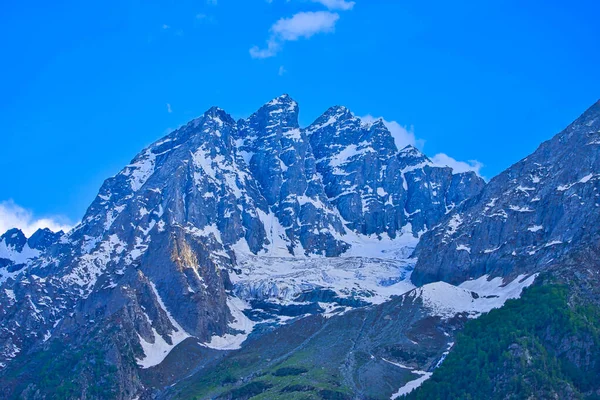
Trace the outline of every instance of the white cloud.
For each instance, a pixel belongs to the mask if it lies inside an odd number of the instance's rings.
[[[287,71],[283,65],[279,67],[278,74],[279,76],[283,76]]]
[[[359,118],[364,122],[371,124],[381,119],[392,135],[394,139],[397,148],[400,150],[407,146],[407,145],[411,145],[421,149],[423,148],[425,141],[420,139],[417,139],[413,130],[411,128],[410,130],[395,121],[388,121],[383,118],[376,118],[371,115],[367,115]]]
[[[355,2],[351,1],[339,0],[311,0],[312,2],[321,4],[328,8],[330,10],[350,10],[354,7],[355,3]]]
[[[218,4],[218,0],[206,0],[206,2],[207,4],[216,6]]]
[[[172,108],[170,103],[168,103],[166,104],[167,108],[167,112],[169,113],[172,113]]]
[[[66,232],[70,230],[72,226],[65,217],[56,217],[36,218],[31,211],[24,208],[16,204],[11,200],[0,202],[0,235],[12,228],[18,228],[22,230],[27,237],[31,236],[36,230],[43,228],[48,228],[55,232],[62,230]]]
[[[170,26],[166,24],[163,24],[162,26],[163,30],[164,28],[165,30],[170,28]]]
[[[267,58],[273,57],[280,51],[281,45],[273,40],[272,39],[267,42],[267,48],[261,49],[257,46],[252,47],[250,50],[250,54],[252,58],[262,59]]]
[[[334,31],[335,25],[339,18],[339,14],[326,11],[320,11],[316,12],[300,12],[289,18],[281,18],[270,29],[271,34],[266,47],[262,49],[257,46],[250,48],[250,55],[254,58],[267,58],[275,56],[281,49],[284,43],[288,41],[295,41],[301,39],[308,39],[314,35],[320,33],[330,33]]]
[[[301,12],[296,14],[290,18],[283,18],[279,20],[272,26],[271,31],[278,37],[286,41],[294,41],[303,38],[307,39],[318,33],[327,33],[334,32],[335,24],[339,18],[339,14],[323,11],[317,12]]]
[[[485,165],[476,160],[463,161],[459,161],[443,153],[439,153],[432,157],[433,163],[438,166],[446,166],[451,167],[454,171],[454,173],[459,173],[463,172],[472,171],[481,177],[480,170]]]
[[[411,145],[423,151],[425,141],[416,137],[412,128],[408,129],[395,121],[388,121],[383,118],[376,118],[371,115],[367,115],[359,118],[364,122],[371,124],[381,119],[394,138],[395,144],[399,150],[409,145]],[[444,167],[451,167],[455,173],[460,173],[469,171],[473,171],[479,176],[481,176],[480,171],[485,165],[477,160],[459,161],[451,157],[444,153],[439,153],[431,158],[432,162],[437,166]]]

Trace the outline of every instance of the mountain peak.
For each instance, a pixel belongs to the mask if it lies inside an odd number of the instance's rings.
[[[347,108],[343,106],[333,106],[328,109],[311,124],[307,129],[309,135],[321,129],[333,126],[337,129],[339,128],[343,129],[344,127],[356,130],[360,127],[360,120]]]
[[[39,228],[28,240],[29,246],[33,249],[37,249],[42,250],[48,247],[60,239],[64,234],[63,230],[56,232],[53,231],[48,228]]]
[[[344,114],[348,112],[349,112],[348,108],[344,106],[338,105],[336,105],[331,107],[324,113],[327,114]]]
[[[398,153],[398,157],[401,161],[401,165],[404,167],[409,167],[421,164],[432,164],[431,160],[424,154],[422,152],[412,145],[408,145],[401,149]]]
[[[383,118],[379,117],[381,118],[377,118],[375,121],[370,124],[370,128],[374,128],[385,129],[387,130],[387,128],[383,119]]]
[[[329,108],[329,109],[322,115],[327,117],[328,119],[333,118],[336,120],[345,120],[354,118],[354,116],[350,110],[344,106],[341,106],[337,105],[339,106],[334,106]]]
[[[20,229],[16,228],[12,228],[5,232],[0,238],[0,242],[4,242],[8,246],[15,248],[17,251],[21,251],[23,247],[26,243],[27,239],[24,233]]]
[[[230,124],[234,124],[235,122],[231,116],[224,110],[216,106],[214,106],[209,109],[203,114],[204,118],[213,120],[218,122]]]
[[[4,233],[4,234],[0,236],[0,238],[8,240],[14,240],[21,237],[26,239],[26,237],[22,231],[18,228],[12,228],[8,230]]]
[[[288,95],[284,94],[272,100],[265,104],[255,113],[245,121],[253,125],[255,129],[266,134],[271,134],[271,129],[277,127],[284,130],[295,129],[299,129],[299,123],[298,118],[299,110],[298,103]]]
[[[289,111],[293,111],[298,107],[298,103],[290,96],[288,94],[284,94],[276,98],[275,98],[264,105],[265,107],[274,108],[283,108],[287,107]]]
[[[400,154],[408,156],[408,155],[415,156],[424,156],[424,154],[414,146],[409,144],[403,148],[399,151]]]

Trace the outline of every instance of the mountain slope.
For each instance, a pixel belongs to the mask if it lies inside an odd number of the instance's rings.
[[[353,230],[366,235],[387,233],[391,237],[401,236],[403,228],[416,236],[436,225],[446,212],[464,200],[478,193],[484,186],[483,180],[471,172],[453,175],[451,169],[437,167],[424,155],[412,146],[397,150],[393,137],[381,119],[372,124],[365,124],[344,107],[332,107],[306,129],[316,157],[316,168],[323,178],[326,193],[338,209],[347,226]]]
[[[548,284],[536,286],[526,291],[521,299],[508,302],[504,308],[493,311],[477,320],[469,322],[459,336],[455,346],[442,365],[422,387],[408,395],[407,399],[451,399],[468,397],[474,399],[515,399],[528,398],[593,399],[600,395],[600,388],[597,378],[600,373],[600,308],[583,305],[573,299],[573,291],[564,285]]]
[[[78,226],[7,276],[0,289],[0,375],[3,397],[132,398],[155,390],[142,378],[162,364],[171,352],[196,342],[203,353],[227,352],[240,348],[251,332],[258,333],[304,314],[339,314],[349,309],[382,302],[413,287],[408,281],[412,264],[404,260],[422,232],[435,225],[449,208],[480,190],[484,181],[472,174],[453,175],[451,169],[436,167],[414,148],[398,151],[385,126],[379,122],[368,128],[359,122],[357,136],[392,164],[384,181],[409,183],[387,186],[378,178],[359,179],[353,161],[365,166],[374,158],[342,161],[338,164],[361,182],[359,220],[346,220],[342,215],[344,207],[327,188],[310,138],[316,131],[297,126],[298,105],[286,94],[268,103],[246,120],[234,121],[225,111],[215,107],[143,150],[120,173],[106,180]],[[378,209],[392,197],[395,201],[384,218]],[[90,392],[90,382],[102,382],[102,392]],[[380,193],[383,188],[388,195],[373,203],[373,192]],[[428,215],[422,222],[402,215]],[[68,376],[58,369],[73,371]]]
[[[449,214],[441,225],[424,235],[416,250],[418,261],[412,278],[416,285],[440,280],[457,283],[486,274],[505,276],[515,276],[525,271],[534,272],[559,264],[576,252],[590,252],[598,254],[598,246],[600,215],[596,210],[600,205],[600,102],[597,102],[563,131],[550,140],[542,144],[533,154],[517,163],[490,181],[480,193]]]

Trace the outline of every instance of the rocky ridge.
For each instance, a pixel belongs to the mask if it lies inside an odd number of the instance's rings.
[[[487,274],[510,277],[526,272],[530,273],[553,268],[580,253],[588,259],[598,248],[600,214],[597,210],[600,205],[600,102],[597,102],[564,130],[541,145],[535,152],[492,179],[478,195],[464,203],[446,216],[440,225],[423,236],[416,250],[418,260],[412,279],[417,285],[441,280],[452,283],[458,283]]]
[[[88,381],[108,374],[115,382],[105,382],[108,397],[130,398],[145,390],[139,374],[141,370],[160,364],[177,345],[192,338],[207,349],[228,350],[237,349],[259,323],[266,323],[282,312],[276,307],[312,305],[311,313],[330,313],[387,299],[393,290],[382,297],[377,294],[381,288],[405,289],[411,266],[396,256],[409,253],[421,234],[436,225],[444,214],[480,190],[485,183],[473,173],[453,174],[450,168],[436,166],[415,148],[397,149],[390,134],[381,121],[366,125],[348,113],[332,115],[331,110],[305,130],[298,126],[298,104],[286,94],[266,104],[248,119],[237,121],[216,107],[146,148],[115,176],[105,181],[80,224],[28,261],[14,274],[1,270],[4,281],[0,291],[0,366],[19,378],[6,382],[4,394],[45,392],[44,378],[31,373],[30,362],[41,362],[40,352],[56,351],[56,359],[72,360],[70,351],[61,344],[83,349],[85,358],[72,365],[74,391],[87,387]],[[237,259],[258,257],[252,267],[265,265],[259,257],[301,258],[354,256],[365,248],[372,261],[355,261],[355,267],[334,268],[328,278],[311,279],[292,274],[274,284],[275,291],[263,290],[270,279],[243,273]],[[271,311],[249,318],[251,302]],[[314,278],[318,263],[308,263],[299,269]],[[376,264],[386,265],[377,274],[368,277]],[[279,293],[293,287],[288,298]],[[380,259],[393,259],[381,264]]]

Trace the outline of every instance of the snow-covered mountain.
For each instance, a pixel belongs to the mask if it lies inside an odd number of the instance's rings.
[[[399,149],[382,121],[366,124],[343,107],[333,107],[306,129],[298,124],[299,105],[286,94],[265,104],[247,119],[236,121],[217,106],[143,150],[119,173],[105,182],[79,225],[63,236],[41,231],[27,240],[17,231],[6,232],[0,244],[4,282],[0,291],[0,368],[8,367],[67,338],[79,348],[91,346],[112,355],[112,364],[118,365],[119,393],[137,393],[142,389],[137,370],[159,364],[177,344],[191,337],[207,348],[230,349],[239,347],[256,325],[308,313],[338,314],[345,309],[384,301],[413,287],[408,279],[414,263],[406,260],[422,234],[439,223],[445,214],[483,188],[485,182],[473,173],[454,174],[450,168],[438,167],[414,147]],[[91,375],[83,373],[76,379],[89,379]]]
[[[39,256],[53,244],[57,242],[64,234],[62,231],[56,233],[46,228],[37,230],[31,237],[27,238],[21,230],[14,228],[4,233],[0,238],[0,282],[4,281],[11,275],[16,273],[29,262]]]

